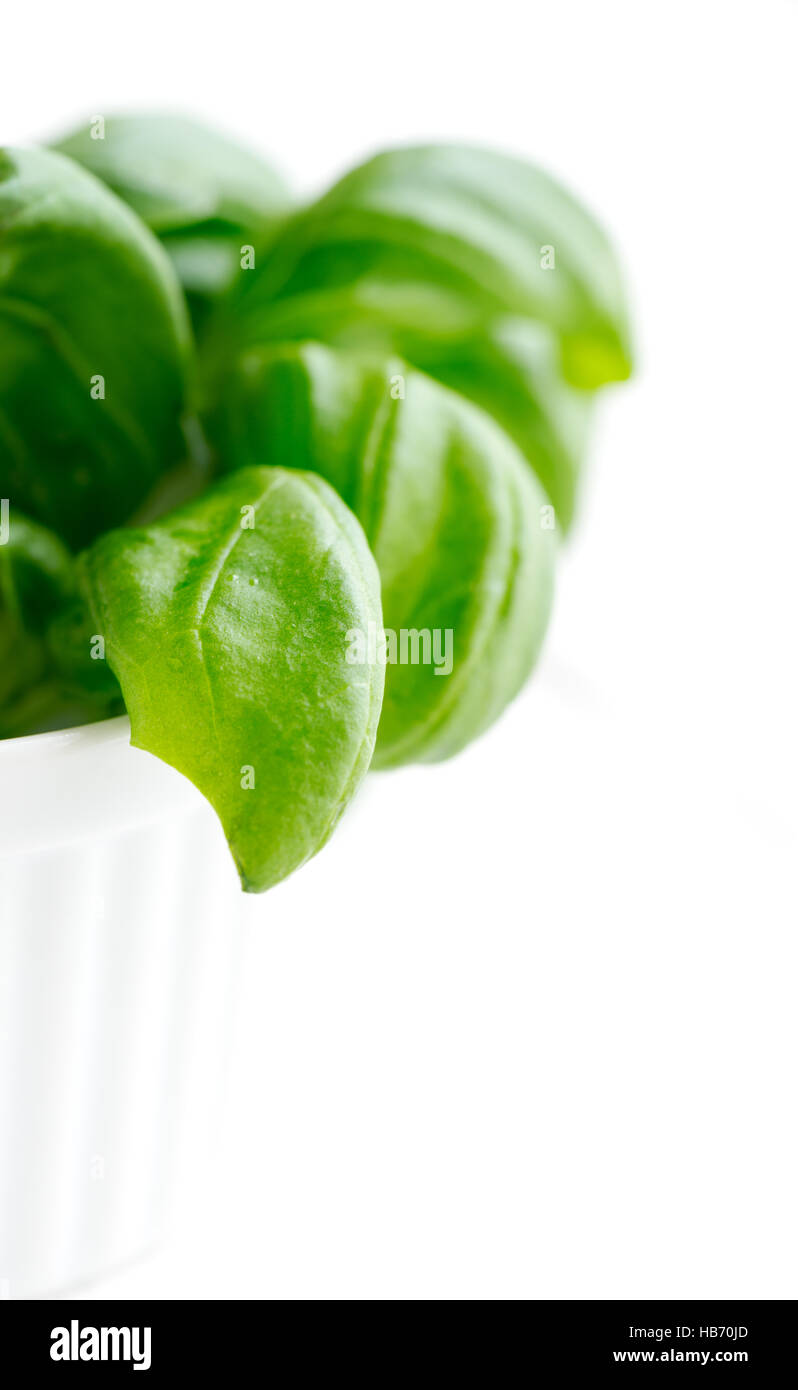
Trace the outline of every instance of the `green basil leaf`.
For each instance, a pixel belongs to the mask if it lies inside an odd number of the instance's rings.
[[[556,510],[557,521],[564,532],[568,530],[575,514],[582,461],[585,455],[596,394],[569,386],[562,378],[555,338],[544,326],[524,319],[497,319],[483,334],[442,345],[431,338],[408,343],[408,359],[438,380],[476,403],[493,416],[520,448]]]
[[[452,340],[477,336],[494,320],[508,315],[546,324],[557,334],[564,376],[576,387],[591,389],[630,374],[630,351],[625,302],[617,263],[604,233],[587,211],[555,179],[522,160],[467,146],[429,146],[383,152],[351,172],[317,202],[287,222],[258,268],[241,275],[234,310],[239,322],[227,324],[247,344],[284,339],[321,338],[350,329],[362,339],[370,319],[383,342],[387,326],[392,326],[394,348],[405,353],[404,336]]]
[[[587,212],[552,179],[528,164],[483,150],[444,146],[386,152],[353,171],[316,203],[285,223],[254,272],[242,273],[236,289],[210,322],[204,354],[206,393],[212,399],[222,393],[229,365],[241,346],[312,339],[343,348],[401,357],[491,412],[519,446],[547,492],[564,531],[572,520],[595,387],[630,372],[629,332],[618,266],[604,234]]]
[[[172,268],[154,236],[124,204],[92,176],[69,159],[48,151],[0,151],[0,494],[77,546],[127,518],[159,476],[185,452],[181,424],[191,338],[185,306]]]
[[[30,692],[50,680],[51,666],[45,633],[48,623],[74,592],[73,558],[54,534],[8,507],[3,518],[3,529],[0,546],[0,736],[7,737],[18,732],[30,732],[27,717],[18,712],[27,706]]]
[[[15,737],[90,723],[124,711],[118,687],[107,683],[114,678],[106,671],[106,687],[88,688],[83,679],[84,671],[66,673],[54,659],[49,636],[21,627],[17,617],[0,607],[0,739]]]
[[[14,738],[86,725],[125,713],[122,698],[104,698],[76,688],[56,675],[44,673],[37,679],[28,681],[12,700],[0,700],[0,739]]]
[[[95,700],[117,702],[122,699],[119,684],[105,657],[103,634],[97,632],[90,607],[84,595],[78,593],[73,601],[60,610],[50,623],[45,634],[54,679],[70,690]]]
[[[3,717],[29,689],[37,684],[46,674],[48,667],[48,658],[46,646],[42,638],[21,628],[15,615],[0,606],[0,731],[3,726]],[[0,733],[4,737],[9,735]]]
[[[245,357],[230,380],[213,427],[226,466],[249,466],[258,458],[268,458],[277,466],[316,470],[329,480],[361,521],[380,571],[385,630],[394,636],[396,662],[388,645],[385,695],[374,766],[387,767],[412,760],[431,761],[452,755],[489,726],[521,687],[535,663],[548,620],[553,584],[554,538],[545,497],[514,445],[488,416],[456,394],[398,362],[376,365],[314,343],[255,351]],[[377,657],[364,632],[360,645],[353,635],[349,654],[368,663]]]
[[[118,685],[106,662],[93,660],[89,614],[77,588],[75,560],[60,540],[50,531],[10,508],[0,549],[0,739],[95,721],[124,710]]]
[[[75,594],[74,559],[59,538],[46,528],[9,508],[6,537],[0,547],[0,605],[16,622],[19,628],[42,634],[58,612]]]
[[[245,889],[258,892],[281,880],[322,847],[368,768],[376,735],[385,673],[380,669],[359,670],[346,662],[346,631],[355,626],[381,623],[378,575],[358,522],[329,485],[318,476],[254,466],[216,484],[209,492],[146,529],[116,531],[100,538],[82,558],[84,581],[98,632],[104,635],[108,662],[119,680],[130,717],[133,744],[154,753],[189,777],[211,802],[221,820]]]
[[[239,268],[242,245],[260,243],[270,225],[287,212],[291,199],[285,182],[261,157],[200,123],[184,117],[150,114],[110,117],[81,126],[54,146],[90,170],[126,201],[163,241],[185,289],[195,296],[214,296],[224,289]]]

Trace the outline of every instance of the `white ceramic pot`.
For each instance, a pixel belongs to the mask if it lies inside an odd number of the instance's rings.
[[[240,936],[240,889],[221,829],[213,812],[191,783],[152,756],[130,747],[128,720],[120,718],[90,727],[0,742],[0,1297],[35,1297],[85,1282],[136,1256],[157,1241],[172,1205],[174,1173],[201,1151],[223,1074]]]

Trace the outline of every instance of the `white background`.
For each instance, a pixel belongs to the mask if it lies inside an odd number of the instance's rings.
[[[580,524],[562,562],[558,601],[544,661],[533,684],[490,734],[449,765],[374,777],[329,848],[296,878],[246,907],[250,940],[222,1148],[188,1225],[165,1249],[91,1290],[97,1296],[425,1299],[796,1297],[796,640],[797,418],[796,6],[786,0],[527,4],[235,4],[231,6],[103,4],[78,19],[70,5],[5,17],[2,139],[30,142],[87,115],[134,107],[183,108],[217,121],[272,156],[306,192],[387,142],[458,136],[496,144],[542,161],[583,195],[611,228],[627,268],[640,362],[634,384],[605,394]]]

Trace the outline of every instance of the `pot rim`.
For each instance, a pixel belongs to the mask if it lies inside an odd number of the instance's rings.
[[[124,714],[90,723],[37,733],[16,736],[0,740],[0,764],[15,755],[34,756],[40,753],[45,756],[74,749],[78,746],[89,748],[121,740],[130,741],[130,724],[128,715]]]

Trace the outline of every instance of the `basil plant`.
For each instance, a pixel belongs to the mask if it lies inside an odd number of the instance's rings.
[[[488,728],[522,687],[537,661],[550,614],[558,538],[573,521],[595,394],[631,372],[628,320],[619,268],[604,233],[586,210],[552,178],[520,160],[465,146],[433,146],[378,153],[309,204],[298,202],[266,161],[212,130],[172,116],[98,117],[45,149],[0,151],[0,721],[5,739],[128,713],[132,741],[188,776],[216,809],[245,889],[259,892],[286,877],[324,845],[368,769],[447,759]]]

